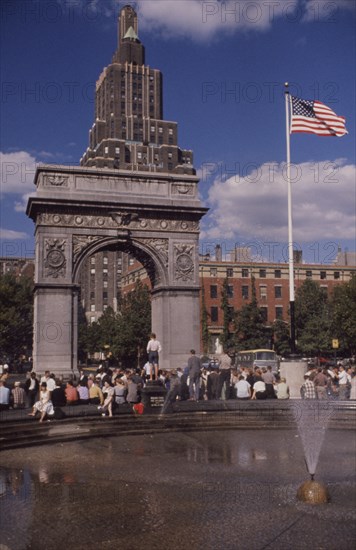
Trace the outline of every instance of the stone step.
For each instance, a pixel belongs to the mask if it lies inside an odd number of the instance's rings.
[[[296,429],[296,425],[290,412],[273,418],[269,415],[260,414],[261,410],[245,411],[244,415],[236,414],[237,411],[223,411],[210,413],[205,411],[187,414],[183,412],[177,414],[157,416],[149,414],[137,417],[130,415],[115,416],[111,418],[93,417],[76,417],[40,423],[35,420],[23,422],[17,421],[9,422],[3,422],[1,426],[0,449],[4,450],[29,446],[78,440],[94,437],[102,437],[128,435],[148,435],[156,433],[179,431],[183,432],[192,431],[206,431],[226,429]],[[329,429],[355,429],[355,415],[353,410],[336,411],[329,424]]]

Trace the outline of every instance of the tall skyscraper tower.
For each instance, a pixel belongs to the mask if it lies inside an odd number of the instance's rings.
[[[104,68],[96,84],[95,121],[89,133],[89,146],[80,161],[81,166],[139,171],[160,172],[172,172],[180,174],[195,174],[192,151],[179,149],[177,142],[177,123],[163,120],[162,75],[160,71],[145,65],[145,49],[138,37],[138,17],[132,6],[126,6],[121,10],[118,20],[118,47],[109,66]]]

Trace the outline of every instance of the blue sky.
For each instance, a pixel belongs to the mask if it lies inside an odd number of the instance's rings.
[[[223,2],[192,0],[143,0],[134,3],[139,13],[139,37],[146,47],[146,63],[162,71],[164,76],[164,118],[179,122],[179,145],[194,150],[195,166],[201,178],[200,191],[204,204],[211,208],[202,225],[201,249],[204,253],[220,242],[226,254],[236,244],[250,246],[255,259],[286,261],[287,201],[284,163],[286,159],[284,82],[289,80],[292,94],[307,99],[318,99],[326,103],[339,115],[345,116],[349,134],[341,138],[323,137],[303,134],[291,135],[291,159],[293,163],[293,225],[295,246],[302,249],[306,261],[329,264],[339,246],[355,251],[355,0],[272,0]],[[1,5],[1,208],[1,255],[32,255],[34,222],[27,219],[24,211],[28,195],[33,190],[34,167],[40,162],[77,165],[88,144],[88,131],[93,123],[95,82],[104,66],[108,65],[116,48],[116,20],[119,9],[125,3],[109,0],[2,0]]]

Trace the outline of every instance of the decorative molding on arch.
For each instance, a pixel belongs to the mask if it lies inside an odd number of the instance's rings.
[[[74,267],[76,263],[83,250],[94,243],[96,243],[101,240],[105,240],[105,238],[101,236],[83,235],[73,235],[72,244],[73,250],[72,254],[73,262]]]

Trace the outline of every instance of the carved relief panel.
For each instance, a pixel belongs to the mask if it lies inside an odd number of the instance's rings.
[[[173,260],[174,278],[177,281],[190,282],[194,282],[195,278],[195,244],[185,243],[176,243],[174,245],[173,252],[174,256]]]
[[[66,257],[66,239],[47,238],[44,242],[44,276],[47,277],[57,278],[60,277],[65,277],[66,271],[67,262]]]

